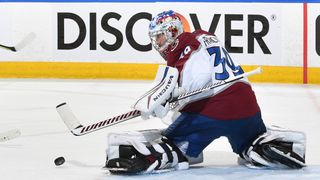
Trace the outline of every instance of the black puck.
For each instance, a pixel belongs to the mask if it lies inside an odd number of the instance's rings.
[[[62,165],[65,161],[64,157],[59,157],[55,159],[54,162],[56,166],[58,166]]]

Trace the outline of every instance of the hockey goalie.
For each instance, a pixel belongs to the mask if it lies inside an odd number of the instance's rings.
[[[134,109],[141,111],[142,118],[146,119],[156,117],[169,124],[167,128],[162,130],[155,129],[132,132],[114,133],[109,134],[108,143],[106,167],[111,173],[120,174],[140,174],[175,170],[188,169],[190,165],[203,162],[202,152],[207,146],[216,139],[223,136],[227,138],[232,148],[233,152],[239,155],[247,165],[255,167],[276,168],[287,168],[298,169],[305,166],[305,149],[306,139],[304,133],[285,129],[278,127],[266,127],[263,121],[258,103],[249,81],[245,78],[181,100],[174,104],[169,104],[170,100],[184,92],[188,92],[245,73],[239,64],[233,61],[228,53],[220,43],[215,35],[202,30],[197,30],[193,32],[184,32],[183,25],[177,13],[173,11],[165,11],[155,16],[151,21],[149,27],[149,35],[153,46],[167,62],[167,66],[160,66],[156,77],[149,90],[139,98],[133,106]]]

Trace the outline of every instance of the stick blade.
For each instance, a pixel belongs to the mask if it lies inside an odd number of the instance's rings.
[[[73,132],[73,130],[78,129],[76,128],[82,127],[82,126],[74,114],[69,106],[66,102],[65,102],[56,106],[56,109],[61,118],[70,131]]]
[[[22,40],[17,44],[14,46],[14,50],[12,51],[18,51],[22,49],[28,44],[33,41],[36,37],[36,34],[33,32],[30,33]]]
[[[7,46],[0,44],[0,48],[7,49],[5,50],[10,50],[15,52],[16,51],[15,47],[9,46]]]
[[[12,129],[14,130],[10,130],[5,132],[0,133],[0,142],[7,141],[18,137],[22,134],[21,133],[19,129]]]

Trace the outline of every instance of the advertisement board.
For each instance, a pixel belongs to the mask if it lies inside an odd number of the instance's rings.
[[[96,2],[92,3],[72,2],[40,2],[35,3],[13,2],[0,3],[0,20],[3,25],[1,29],[0,44],[12,46],[24,41],[31,34],[35,35],[31,41],[23,44],[22,49],[16,52],[6,51],[0,48],[0,62],[37,62],[45,63],[50,62],[50,66],[60,62],[71,62],[76,69],[76,63],[100,63],[125,64],[158,64],[165,63],[157,52],[153,49],[148,36],[148,25],[153,15],[172,8],[181,15],[186,31],[192,31],[202,29],[216,34],[230,54],[232,58],[245,66],[265,66],[266,74],[262,81],[278,81],[273,72],[280,73],[276,76],[288,76],[289,82],[300,82],[311,72],[316,75],[320,66],[320,23],[319,12],[320,4],[310,2],[306,11],[303,3],[284,3],[270,2],[266,3],[260,2],[253,3],[203,2],[144,2]],[[2,72],[25,71],[9,69],[18,66],[2,64]],[[302,74],[302,68],[316,68],[315,72],[304,69]],[[40,69],[37,67],[31,67],[27,69]]]

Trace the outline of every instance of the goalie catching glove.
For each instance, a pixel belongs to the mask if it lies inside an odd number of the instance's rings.
[[[167,66],[160,65],[155,79],[148,91],[140,97],[132,107],[137,110],[141,111],[141,117],[144,119],[148,119],[152,116],[162,118],[166,116],[170,109],[170,105],[169,101],[171,98],[179,96],[183,91],[179,88],[177,88],[178,70],[174,68]]]
[[[108,141],[108,145],[106,167],[111,173],[118,174],[139,174],[150,173],[162,171],[189,169],[189,164],[186,158],[181,152],[170,140],[166,138],[161,135],[159,130],[146,130],[144,131],[121,133],[113,133],[109,134]]]
[[[297,169],[301,168],[305,166],[305,142],[306,144],[305,134],[301,132],[288,130],[273,126],[267,129],[267,132],[258,137],[252,144],[249,148],[244,151],[240,156],[246,160],[250,164],[245,164],[251,167],[258,167],[281,168],[290,168]]]

